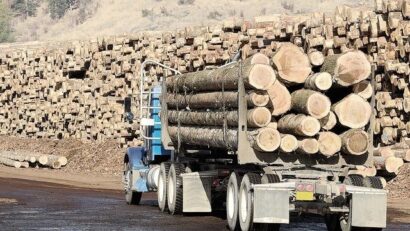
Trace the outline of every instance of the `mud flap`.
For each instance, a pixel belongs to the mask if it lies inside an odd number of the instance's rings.
[[[286,188],[275,187],[272,185],[278,185],[283,183],[276,184],[268,184],[254,185],[254,210],[253,219],[254,223],[266,223],[285,224],[289,224],[290,208],[289,198],[290,196],[290,190]]]

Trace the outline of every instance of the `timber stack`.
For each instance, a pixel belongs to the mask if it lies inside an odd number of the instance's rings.
[[[333,14],[317,13],[310,15],[256,17],[253,23],[240,19],[226,20],[223,24],[165,32],[144,32],[127,36],[106,37],[92,40],[40,45],[0,47],[0,122],[1,134],[38,138],[73,138],[102,141],[115,138],[120,144],[133,146],[141,144],[138,121],[133,124],[126,122],[123,115],[123,99],[129,95],[136,100],[132,108],[137,119],[139,114],[138,100],[140,87],[145,90],[158,83],[161,78],[172,74],[160,67],[148,66],[142,71],[141,64],[146,60],[154,60],[176,69],[184,74],[212,69],[225,64],[240,50],[244,60],[259,53],[265,55],[274,69],[276,81],[267,90],[269,104],[277,106],[269,108],[274,118],[279,118],[277,122],[271,122],[267,127],[286,129],[285,135],[307,136],[294,122],[311,124],[312,118],[319,120],[321,131],[332,132],[337,129],[344,145],[350,141],[349,136],[362,137],[357,130],[349,132],[339,128],[361,129],[369,124],[367,120],[358,120],[343,112],[352,105],[375,104],[376,112],[373,145],[378,148],[391,147],[395,158],[407,160],[403,156],[409,144],[410,130],[410,94],[408,82],[410,45],[408,38],[410,34],[410,0],[375,0],[375,10],[362,10],[343,6],[337,7]],[[202,89],[193,85],[190,107],[204,108],[202,104],[209,105],[205,100],[221,97],[221,86],[215,83],[214,89]],[[248,96],[250,104],[255,103],[250,117],[261,113],[265,93],[249,85]],[[369,60],[375,73],[375,78],[357,78],[357,71],[361,71],[363,56]],[[310,102],[323,101],[324,97],[330,98],[331,111],[321,119],[324,108],[328,108],[329,102],[312,107],[305,105]],[[294,53],[303,52],[303,58],[290,60],[294,65],[287,65],[288,55],[284,50]],[[228,100],[228,93],[234,99],[234,92],[226,91],[224,106],[229,109],[236,108]],[[386,171],[387,158],[379,155],[378,168]],[[141,72],[146,74],[144,86],[138,86]],[[346,68],[354,69],[354,74],[344,74]],[[282,134],[286,141],[292,143],[294,139]],[[315,143],[309,139],[298,144]],[[372,91],[376,94],[374,103],[372,99]],[[350,62],[351,57],[360,61]],[[174,100],[178,104],[178,94]],[[365,109],[352,107],[358,111]],[[231,109],[231,118],[235,114]],[[343,148],[347,152],[355,151]]]
[[[356,50],[324,57],[321,63],[309,60],[309,55],[299,47],[291,43],[282,43],[271,59],[261,53],[257,53],[240,62],[235,62],[217,69],[187,73],[166,78],[167,93],[166,94],[168,126],[169,134],[174,143],[179,143],[183,146],[206,147],[214,149],[237,150],[239,117],[238,106],[238,86],[241,77],[246,91],[248,140],[255,151],[269,154],[273,152],[320,156],[324,161],[337,155],[356,156],[367,154],[370,140],[368,132],[372,111],[369,99],[354,92],[352,86],[368,82],[371,75],[371,65],[362,51]],[[376,168],[364,169],[360,172],[369,176],[376,174]]]
[[[59,169],[67,165],[68,161],[66,157],[62,156],[28,152],[24,151],[0,151],[0,165],[3,165],[16,168],[30,168],[28,167],[37,168],[39,167],[44,168]]]

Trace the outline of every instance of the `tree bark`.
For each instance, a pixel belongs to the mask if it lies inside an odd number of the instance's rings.
[[[351,94],[346,97],[332,106],[332,110],[336,115],[340,124],[347,127],[352,128],[361,128],[368,124],[370,120],[372,112],[372,109],[369,103],[361,97],[356,94]]]
[[[178,139],[178,133],[182,143],[187,145],[207,147],[226,149],[237,149],[237,131],[235,130],[228,129],[226,133],[226,141],[224,138],[224,134],[223,129],[217,128],[191,127],[182,126],[178,128],[177,126],[169,126],[168,129],[170,137],[173,142],[177,143]],[[279,147],[280,143],[280,135],[278,131],[270,128],[263,128],[257,130],[248,132],[248,138],[251,143],[252,147],[257,150],[263,152],[273,152]]]
[[[287,134],[289,133],[294,135],[305,136],[313,136],[315,135],[319,132],[320,128],[320,124],[318,120],[310,116],[308,116],[301,114],[290,114],[283,116],[278,122],[278,130],[282,133]]]
[[[368,134],[364,131],[360,129],[350,129],[341,135],[342,143],[342,149],[343,153],[353,155],[360,155],[365,154],[368,150],[369,143],[369,139]]]
[[[214,126],[223,125],[225,117],[228,125],[237,127],[239,119],[238,111],[225,111],[227,112],[219,111],[177,111],[169,110],[168,113],[168,119],[171,124],[177,124],[179,119],[180,124],[187,125],[193,125]],[[271,119],[271,114],[268,108],[262,107],[258,107],[253,109],[248,110],[247,117],[248,127],[266,127],[270,123]]]
[[[370,63],[367,59],[366,55],[360,51],[349,51],[349,52],[342,54],[327,56],[321,68],[320,72],[327,72],[331,74],[335,80],[338,85],[345,87],[358,83],[364,80],[370,76],[371,72],[371,67]]]
[[[288,89],[279,81],[275,81],[273,85],[268,88],[267,93],[269,97],[269,103],[272,108],[272,115],[274,116],[278,116],[284,114],[290,110],[291,106],[291,96]]]
[[[182,109],[189,107],[191,109],[211,109],[215,108],[217,109],[221,108],[225,104],[226,108],[238,108],[238,92],[211,92],[209,93],[187,94],[186,96],[181,94],[167,94],[166,99],[168,108],[173,109],[177,108]],[[268,96],[262,93],[252,92],[246,95],[248,107],[266,106],[268,100]]]
[[[318,91],[326,91],[330,89],[332,85],[333,84],[331,75],[329,73],[325,72],[318,72],[320,73],[315,73],[311,75],[307,78],[304,86],[306,88]]]
[[[332,156],[336,154],[341,150],[342,142],[340,137],[336,134],[332,132],[320,132],[319,135],[318,139],[319,147],[319,153],[323,155],[328,157]]]
[[[284,43],[279,49],[272,58],[274,66],[278,72],[278,78],[284,83],[288,85],[300,84],[305,82],[306,79],[311,72],[311,68],[309,59],[307,55],[297,46],[293,44],[289,43]]]
[[[317,119],[321,119],[330,113],[331,103],[328,97],[318,92],[312,90],[302,89],[296,91],[291,94],[292,102],[291,106],[292,110],[302,113],[307,114]]]
[[[175,91],[182,92],[186,91],[190,92],[207,91],[234,90],[238,89],[238,81],[240,72],[243,77],[245,87],[249,89],[254,89],[265,90],[275,82],[276,78],[275,72],[270,65],[262,64],[252,64],[252,62],[246,60],[242,63],[237,63],[229,65],[228,66],[212,70],[208,70],[193,72],[167,78],[166,81],[167,88],[170,92]]]

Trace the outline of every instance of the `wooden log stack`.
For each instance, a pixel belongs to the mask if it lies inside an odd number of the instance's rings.
[[[55,155],[51,155],[21,151],[0,151],[0,163],[6,166],[18,168],[41,167],[45,167],[55,169],[59,169],[67,165],[68,161],[66,157],[62,156]]]
[[[276,151],[289,154],[294,153],[310,155],[321,155],[324,159],[337,155],[362,155],[368,152],[369,142],[368,128],[372,111],[368,98],[364,98],[354,92],[350,85],[369,81],[371,70],[370,63],[361,51],[350,51],[337,55],[323,57],[322,65],[317,63],[311,64],[307,53],[294,44],[286,43],[272,56],[272,63],[259,52],[243,61],[212,70],[206,70],[168,77],[166,81],[167,87],[166,100],[168,108],[167,114],[171,139],[185,147],[196,146],[218,149],[235,150],[238,146],[237,134],[239,115],[237,110],[239,73],[242,73],[245,88],[248,95],[258,91],[260,96],[269,95],[267,104],[257,106],[253,103],[248,103],[247,121],[249,142],[256,151],[267,153]],[[319,67],[315,73],[312,68],[313,64]],[[333,121],[320,123],[324,120]],[[358,63],[361,65],[354,65],[350,63]],[[331,74],[323,69],[333,72]]]
[[[148,66],[142,71],[141,64],[148,59],[157,61],[185,73],[189,73],[213,68],[226,64],[241,49],[243,59],[254,57],[253,62],[270,62],[276,72],[277,81],[266,89],[273,116],[279,118],[286,114],[305,114],[319,120],[322,131],[332,131],[351,126],[360,129],[367,120],[358,121],[340,113],[352,104],[367,105],[372,91],[376,91],[376,120],[374,124],[374,146],[387,146],[408,142],[410,129],[410,92],[408,84],[410,47],[408,39],[410,32],[410,4],[408,0],[375,0],[375,9],[370,11],[340,6],[331,14],[317,13],[310,15],[256,17],[253,23],[242,19],[230,19],[218,25],[163,32],[142,32],[134,35],[107,37],[85,41],[39,44],[7,45],[0,46],[0,134],[37,138],[74,138],[102,142],[107,139],[117,139],[121,145],[141,145],[138,120],[133,124],[126,122],[123,115],[123,101],[126,96],[134,98],[133,112],[138,119],[139,111],[138,99],[140,88],[139,83],[141,71],[147,75],[142,89],[147,90],[164,76],[170,76],[170,72],[160,67]],[[370,65],[363,61],[364,54],[375,69],[375,79],[368,79],[369,69],[362,73],[345,74],[345,68],[360,69],[364,65]],[[323,96],[327,96],[332,104],[330,113],[321,119],[320,111],[327,109],[329,101],[320,107],[312,106]],[[354,95],[344,99],[332,99],[328,93],[339,89],[346,89]],[[302,107],[291,100],[299,95],[308,96],[311,106]],[[293,59],[290,54],[306,54],[299,59]],[[250,104],[255,103],[255,98],[250,97]],[[286,136],[289,144],[293,140]],[[257,52],[265,55],[256,57]],[[354,107],[359,111],[362,107]]]

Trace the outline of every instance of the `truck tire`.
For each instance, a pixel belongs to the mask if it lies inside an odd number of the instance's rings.
[[[242,179],[242,180],[239,192],[239,220],[240,226],[242,231],[245,231],[254,230],[255,227],[253,221],[253,193],[251,190],[253,184],[260,184],[261,182],[261,178],[258,174],[254,173],[246,173]]]
[[[160,172],[158,178],[158,188],[157,192],[158,204],[159,209],[163,212],[167,211],[168,208],[167,203],[167,191],[168,179],[168,175],[171,164],[167,162],[163,162],[160,166]]]
[[[182,178],[179,174],[185,173],[185,167],[183,164],[177,163],[173,163],[170,168],[168,176],[168,186],[167,195],[168,207],[169,213],[173,215],[180,214],[182,213],[183,205],[183,195],[182,182]]]
[[[129,163],[124,163],[124,181],[125,195],[125,199],[128,205],[138,205],[140,202],[142,196],[142,192],[138,192],[132,191],[132,186],[133,182],[132,175],[131,167]]]
[[[227,217],[228,226],[231,231],[239,230],[240,228],[238,217],[238,213],[239,209],[238,210],[239,196],[239,191],[240,185],[242,178],[238,173],[234,172],[233,171],[230,175],[227,187],[226,207]]]
[[[264,184],[275,183],[279,183],[280,181],[280,179],[278,175],[274,174],[264,174],[261,179],[261,183]]]
[[[381,177],[365,177],[364,180],[364,186],[366,187],[378,189],[383,189],[383,184],[380,178]]]
[[[364,187],[364,177],[360,175],[354,174],[348,176],[344,179],[343,183],[347,185],[351,185],[355,186]]]

